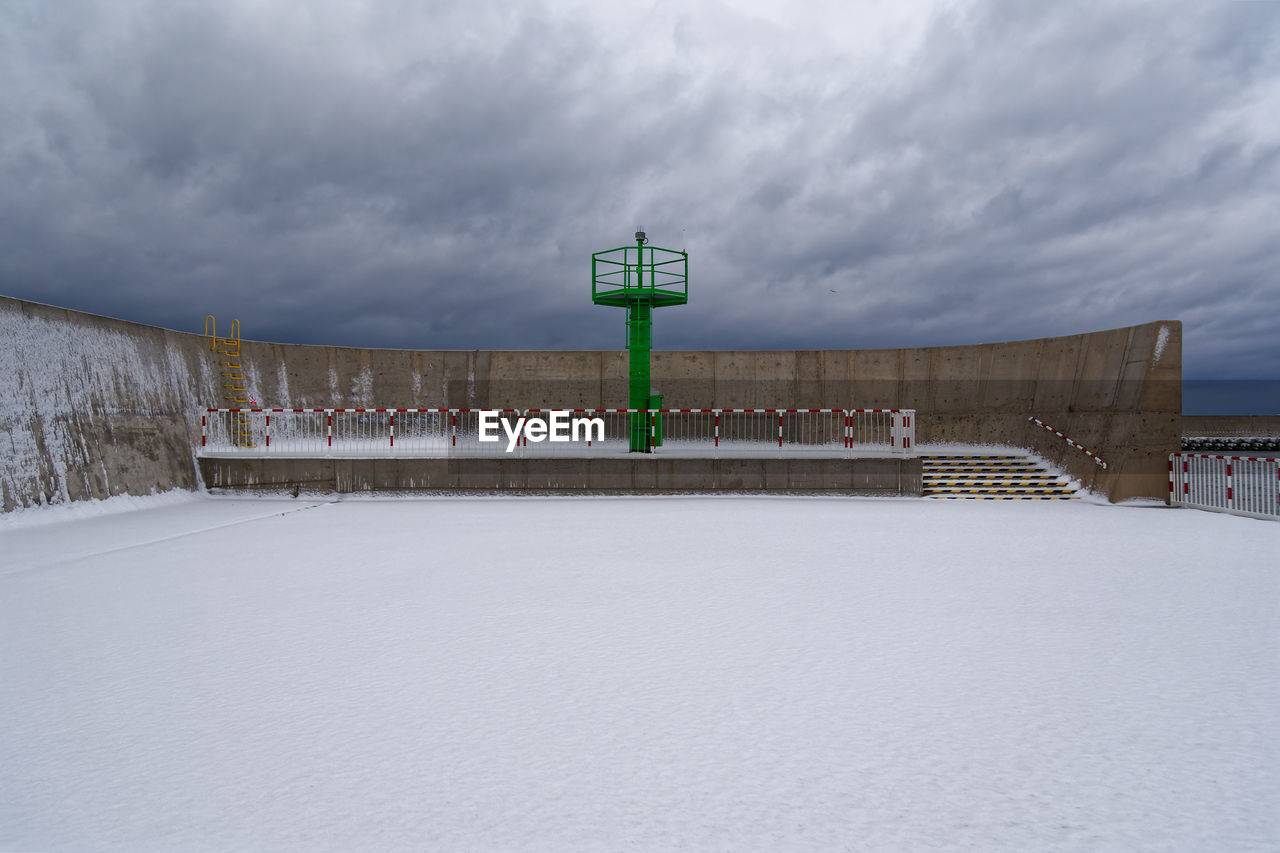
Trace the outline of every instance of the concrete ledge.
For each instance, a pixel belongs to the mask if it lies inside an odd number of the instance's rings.
[[[1183,415],[1181,421],[1182,435],[1190,437],[1273,437],[1280,436],[1280,415],[1232,416],[1191,416]]]
[[[527,492],[562,494],[585,493],[612,494],[749,492],[784,494],[922,495],[922,480],[920,459],[706,459],[690,458],[512,459],[498,458],[426,459],[274,458],[199,458],[198,463],[207,489],[245,489],[326,491],[344,493],[372,491]]]

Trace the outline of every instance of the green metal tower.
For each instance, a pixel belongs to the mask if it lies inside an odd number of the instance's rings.
[[[652,344],[652,316],[654,308],[687,303],[687,252],[647,246],[646,234],[642,230],[635,233],[636,244],[592,253],[592,299],[594,304],[627,308],[627,348],[629,352],[629,408],[644,410],[662,408],[662,398],[651,391],[650,356]],[[655,417],[643,412],[631,414],[629,450],[633,452],[650,452],[653,446],[662,442],[660,424]]]

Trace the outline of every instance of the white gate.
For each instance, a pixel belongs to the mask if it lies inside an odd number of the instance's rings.
[[[1280,521],[1280,460],[1275,457],[1249,457],[1191,453],[1174,453],[1169,457],[1170,504]]]

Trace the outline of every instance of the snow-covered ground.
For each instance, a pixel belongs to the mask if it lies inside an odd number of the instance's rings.
[[[132,512],[0,523],[0,850],[452,850],[705,849],[750,850],[1280,850],[1280,524],[1187,510],[1050,503],[794,498],[259,500],[164,496]]]

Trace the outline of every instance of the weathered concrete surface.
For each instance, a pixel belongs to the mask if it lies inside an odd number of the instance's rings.
[[[270,458],[200,458],[198,467],[209,490],[298,490],[340,493],[376,491],[408,491],[572,493],[604,494],[728,492],[917,495],[923,490],[920,459],[698,459],[649,457],[627,458],[549,458],[363,459],[274,457]]]
[[[0,338],[14,355],[6,382],[0,385],[0,504],[5,512],[22,506],[196,486],[192,434],[198,435],[198,403],[215,398],[216,368],[203,353],[197,336],[0,297]]]
[[[1114,500],[1135,496],[1163,497],[1167,491],[1166,454],[1177,449],[1181,432],[1181,324],[1169,321],[1082,335],[975,346],[879,350],[655,352],[652,382],[669,407],[915,407],[919,412],[916,440],[1006,444],[1033,448]],[[0,391],[0,503],[6,511],[17,506],[195,486],[197,473],[192,452],[198,442],[200,409],[222,405],[219,371],[205,337],[0,297],[0,335],[17,346],[16,374]],[[627,404],[626,352],[408,351],[275,344],[244,340],[241,348],[249,392],[263,405],[311,407],[618,407]],[[1034,414],[1101,455],[1111,466],[1106,470],[1026,419]]]
[[[1213,437],[1269,437],[1280,436],[1280,415],[1228,416],[1188,416],[1184,415],[1182,419],[1182,434],[1186,436]]]

